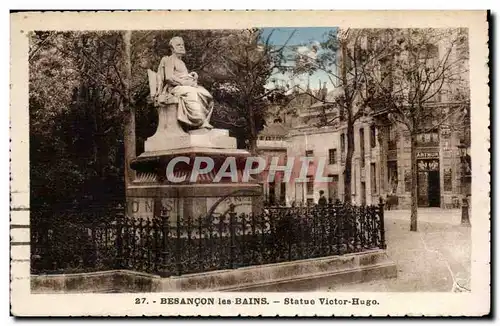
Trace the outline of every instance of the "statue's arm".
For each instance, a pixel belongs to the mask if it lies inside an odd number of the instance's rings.
[[[164,73],[165,66],[165,62],[164,57],[160,62],[157,73],[157,85],[156,96],[160,95],[163,89],[165,76],[165,71]]]

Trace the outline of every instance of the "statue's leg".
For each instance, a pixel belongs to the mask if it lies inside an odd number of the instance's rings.
[[[209,129],[213,129],[213,126],[207,121],[209,120],[206,120],[201,127],[202,128]]]

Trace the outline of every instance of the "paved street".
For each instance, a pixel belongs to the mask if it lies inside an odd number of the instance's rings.
[[[397,263],[398,275],[397,279],[388,279],[356,284],[334,285],[324,290],[343,292],[359,291],[364,292],[406,292],[423,291],[428,292],[435,291],[439,292],[446,291],[466,291],[470,286],[470,228],[460,226],[460,210],[423,209],[419,209],[419,232],[409,232],[410,211],[402,210],[386,211],[386,235],[389,257]]]
[[[442,223],[456,225],[460,225],[461,219],[461,209],[452,209],[430,208],[418,208],[418,220],[422,222],[438,223]],[[386,219],[390,219],[403,220],[410,221],[410,210],[386,210],[385,215]]]

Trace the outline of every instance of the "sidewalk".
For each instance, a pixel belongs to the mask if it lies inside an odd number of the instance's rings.
[[[342,284],[330,286],[326,291],[345,292],[437,292],[452,291],[467,292],[470,288],[470,252],[471,248],[470,227],[460,226],[460,210],[419,209],[418,220],[418,232],[410,232],[410,211],[386,211],[385,216],[387,251],[390,258],[396,263],[398,270],[397,278],[354,284]]]

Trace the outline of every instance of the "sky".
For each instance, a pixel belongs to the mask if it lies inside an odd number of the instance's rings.
[[[321,42],[326,40],[326,34],[337,29],[334,27],[329,28],[321,27],[300,27],[292,28],[288,27],[284,28],[274,28],[263,28],[263,38],[265,39],[272,31],[271,43],[277,45],[283,45],[293,32],[295,32],[290,40],[289,39],[288,45],[299,45],[311,42],[312,41],[317,41]]]
[[[272,28],[263,28],[263,33],[262,38],[265,40],[271,33],[270,43],[277,46],[285,44],[288,39],[287,47],[296,48],[296,51],[306,55],[310,54],[313,56],[311,49],[313,44],[319,44],[327,39],[328,32],[335,31],[337,27],[303,27],[289,28],[291,27],[279,28],[274,27]],[[271,80],[274,79],[283,80],[288,84],[297,84],[306,89],[309,82],[311,89],[318,89],[320,83],[327,82],[327,88],[332,91],[333,85],[325,72],[321,71],[317,71],[312,75],[303,74],[292,79],[290,75],[284,75],[279,73],[272,76],[268,84],[268,88],[272,85]],[[290,35],[292,35],[289,40]]]

